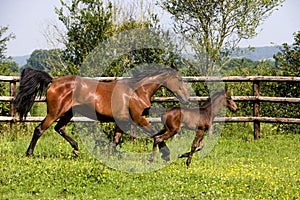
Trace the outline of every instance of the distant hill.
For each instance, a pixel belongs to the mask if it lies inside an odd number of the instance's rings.
[[[230,56],[233,58],[239,57],[243,57],[248,58],[254,61],[258,61],[266,59],[272,59],[273,57],[273,55],[277,54],[279,51],[281,46],[268,46],[264,47],[256,47],[253,49],[245,48],[241,48],[237,51],[233,52],[234,53]],[[21,67],[26,64],[28,58],[30,58],[30,55],[27,55],[23,56],[17,56],[13,57],[13,61],[14,61]]]
[[[17,63],[19,67],[21,67],[26,64],[28,58],[30,58],[30,55],[27,55],[23,56],[18,56],[12,57],[14,62],[16,62]]]
[[[231,56],[232,58],[237,57],[243,57],[248,58],[254,61],[258,61],[266,59],[272,59],[273,57],[273,55],[277,54],[280,50],[281,46],[267,46],[265,47],[256,47],[253,49],[245,48],[241,48],[237,51],[234,52]]]

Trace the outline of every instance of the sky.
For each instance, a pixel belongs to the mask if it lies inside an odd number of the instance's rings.
[[[54,10],[55,7],[60,7],[60,0],[0,0],[0,26],[9,26],[7,33],[15,33],[16,39],[12,40],[7,43],[7,56],[17,56],[30,55],[35,49],[48,49],[53,47],[46,39],[45,34],[50,24],[60,23],[59,22]],[[253,39],[241,41],[239,47],[246,47],[250,46],[255,47],[275,45],[280,45],[284,43],[292,44],[294,40],[293,33],[300,30],[300,14],[299,10],[300,6],[300,0],[286,0],[284,4],[267,19],[262,26],[258,28],[259,34]],[[165,22],[169,20],[161,20]]]

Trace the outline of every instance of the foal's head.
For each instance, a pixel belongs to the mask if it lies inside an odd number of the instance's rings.
[[[235,102],[233,100],[230,94],[227,90],[227,88],[225,88],[224,93],[226,101],[225,100],[225,105],[230,111],[235,112],[237,111],[237,106]]]

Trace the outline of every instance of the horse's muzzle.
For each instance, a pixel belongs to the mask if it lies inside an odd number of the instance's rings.
[[[230,108],[230,111],[234,113],[238,111],[238,110],[237,106],[236,108]]]

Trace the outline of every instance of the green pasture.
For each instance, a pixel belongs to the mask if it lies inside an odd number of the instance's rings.
[[[51,129],[46,132],[39,141],[35,150],[35,156],[28,158],[24,156],[32,135],[32,123],[26,127],[16,126],[13,131],[2,131],[0,138],[0,199],[129,199],[269,199],[300,199],[300,134],[279,134],[268,124],[262,124],[262,139],[255,141],[252,137],[252,124],[244,124],[230,124],[226,125],[221,135],[209,153],[202,157],[200,151],[195,155],[188,170],[185,165],[185,159],[177,159],[159,169],[142,173],[136,173],[126,172],[110,168],[90,154],[89,150],[83,145],[77,133],[72,135],[79,142],[80,156],[76,158],[72,153],[72,147]],[[134,151],[151,151],[151,142],[139,141],[134,145],[131,141],[124,142],[121,149],[135,149]],[[158,154],[153,166],[162,162]],[[186,145],[190,146],[191,141]],[[210,148],[208,144],[205,148]]]

